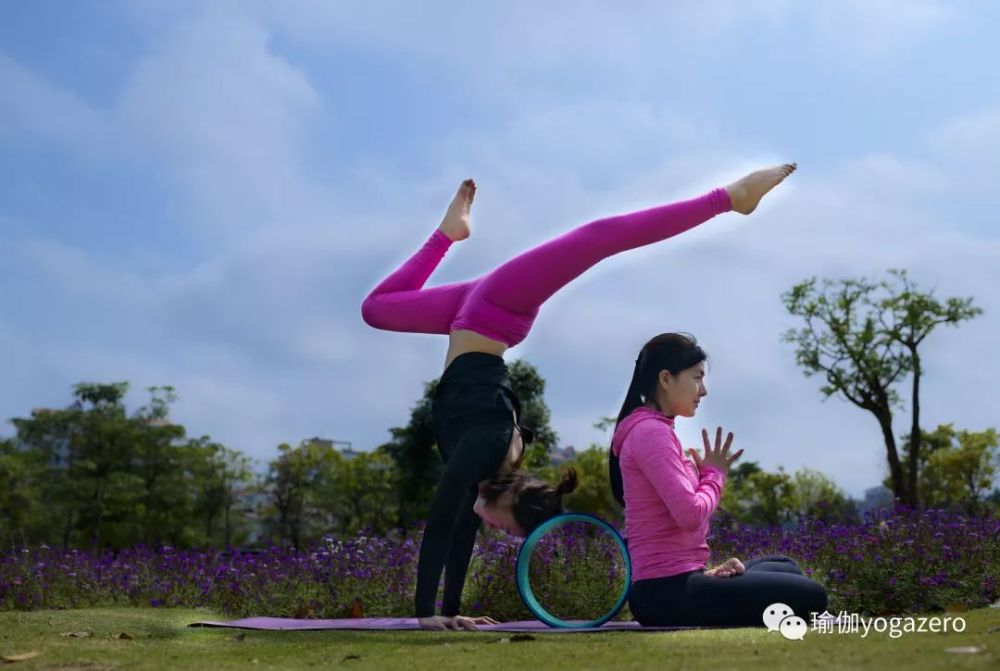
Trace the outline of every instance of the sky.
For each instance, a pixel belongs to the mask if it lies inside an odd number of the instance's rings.
[[[888,278],[888,268],[905,268],[916,285],[940,298],[971,297],[985,314],[956,328],[939,327],[923,344],[922,425],[982,430],[999,425],[993,383],[999,378],[1000,196],[1000,92],[995,34],[1000,5],[984,1],[878,0],[808,3],[779,0],[714,0],[698,3],[492,3],[139,1],[90,3],[37,0],[0,7],[0,421],[71,402],[75,383],[128,381],[130,410],[148,402],[150,385],[176,387],[173,420],[266,463],[280,445],[320,435],[370,451],[406,422],[426,383],[441,374],[447,343],[443,336],[378,331],[361,321],[363,297],[432,234],[462,178],[477,180],[472,237],[452,247],[427,286],[475,278],[520,252],[588,221],[701,194],[760,166],[795,160],[800,168],[748,217],[727,213],[675,238],[605,260],[546,302],[528,338],[505,356],[533,363],[547,382],[545,396],[560,443],[582,449],[610,438],[593,423],[619,411],[641,344],[662,331],[692,332],[710,356],[706,397],[696,417],[676,422],[683,445],[699,448],[701,427],[734,432],[733,446],[766,469],[816,468],[854,497],[882,481],[886,449],[874,417],[837,396],[823,401],[820,377],[806,377],[780,334],[803,323],[786,312],[780,295],[805,278]],[[894,426],[897,437],[909,429],[907,378]]]

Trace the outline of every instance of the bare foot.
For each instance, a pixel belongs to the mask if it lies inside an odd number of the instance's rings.
[[[439,228],[452,241],[464,240],[470,236],[470,209],[475,195],[476,185],[472,179],[466,179],[460,186],[445,215]]]
[[[747,215],[753,212],[764,195],[781,182],[797,168],[796,162],[759,170],[751,173],[730,185],[726,187],[734,211]]]

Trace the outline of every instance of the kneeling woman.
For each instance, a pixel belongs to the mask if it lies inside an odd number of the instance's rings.
[[[722,428],[717,429],[714,448],[703,428],[704,456],[690,449],[691,459],[686,458],[674,430],[675,416],[693,417],[706,390],[704,383],[706,354],[691,336],[669,332],[655,337],[641,349],[624,405],[619,414],[609,457],[612,492],[625,509],[627,545],[634,569],[628,604],[634,616],[643,626],[762,625],[765,608],[778,601],[808,621],[810,613],[826,611],[828,600],[824,586],[806,577],[792,558],[776,555],[755,558],[744,563],[735,558],[706,571],[710,551],[706,541],[710,517],[719,503],[729,467],[744,451],[729,454],[733,433],[721,444]]]

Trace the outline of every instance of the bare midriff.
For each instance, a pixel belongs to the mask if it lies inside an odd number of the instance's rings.
[[[489,338],[470,330],[461,329],[449,333],[449,346],[446,357],[445,370],[455,358],[462,354],[473,352],[481,352],[501,356],[509,348],[506,343]]]

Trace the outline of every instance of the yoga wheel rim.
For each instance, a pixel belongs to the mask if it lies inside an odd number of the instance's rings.
[[[604,520],[591,514],[574,512],[561,514],[551,518],[540,525],[527,536],[518,553],[516,571],[518,589],[522,600],[531,613],[550,627],[559,628],[577,628],[598,627],[610,620],[619,612],[626,603],[631,583],[631,566],[630,557],[623,538],[611,525]],[[597,619],[581,622],[573,622],[561,619],[548,612],[538,601],[530,587],[530,559],[537,543],[547,532],[556,527],[572,522],[584,522],[596,525],[611,536],[618,548],[624,561],[625,571],[624,587],[614,606],[606,613]]]

